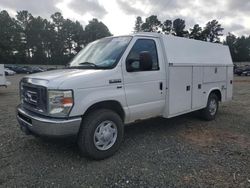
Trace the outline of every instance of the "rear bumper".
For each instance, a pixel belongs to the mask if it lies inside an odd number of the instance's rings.
[[[77,135],[81,124],[81,117],[62,119],[57,118],[45,117],[29,111],[25,109],[20,105],[18,106],[17,107],[17,115],[16,113],[17,120],[20,126],[21,130],[27,134],[33,134],[42,136],[55,137],[63,137]]]

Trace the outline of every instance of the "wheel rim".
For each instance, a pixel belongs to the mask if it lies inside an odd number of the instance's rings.
[[[116,141],[117,137],[117,127],[115,123],[111,121],[107,120],[102,122],[97,126],[97,127],[94,134],[94,144],[97,149],[102,150],[106,150],[112,147]]]
[[[212,116],[216,114],[217,108],[217,103],[215,99],[211,99],[210,102],[209,107],[209,111]]]

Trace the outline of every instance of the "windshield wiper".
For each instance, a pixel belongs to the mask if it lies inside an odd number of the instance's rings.
[[[70,66],[65,68],[70,69],[86,69],[90,68],[101,69],[111,69],[108,67],[99,66],[93,63],[89,62],[83,62],[81,63],[80,63],[76,66]]]
[[[79,63],[79,65],[88,65],[92,66],[96,68],[100,67],[99,66],[91,62],[81,62],[83,63]]]

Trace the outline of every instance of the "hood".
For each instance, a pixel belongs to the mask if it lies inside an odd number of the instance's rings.
[[[25,78],[29,79],[33,83],[38,85],[42,85],[50,89],[79,89],[93,87],[104,86],[109,84],[109,80],[112,79],[121,79],[121,76],[120,69],[116,67],[115,69],[107,69],[103,70],[97,69],[99,70],[93,69],[62,69],[32,74],[25,77]]]

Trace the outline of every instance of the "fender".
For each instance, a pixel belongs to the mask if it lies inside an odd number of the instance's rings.
[[[76,93],[76,96],[74,96],[76,102],[70,114],[70,116],[80,116],[84,115],[88,108],[95,104],[100,102],[111,101],[115,101],[119,103],[123,109],[125,114],[125,123],[129,116],[129,112],[126,101],[125,96],[125,94],[123,86],[119,85],[113,85],[111,86],[99,87],[83,89],[78,89]]]
[[[211,92],[215,91],[219,91],[221,96],[220,102],[221,100],[222,102],[223,96],[222,98],[222,93],[221,88],[217,87],[214,87],[210,88],[209,92],[206,93],[206,101],[208,101],[208,98],[211,93]]]

